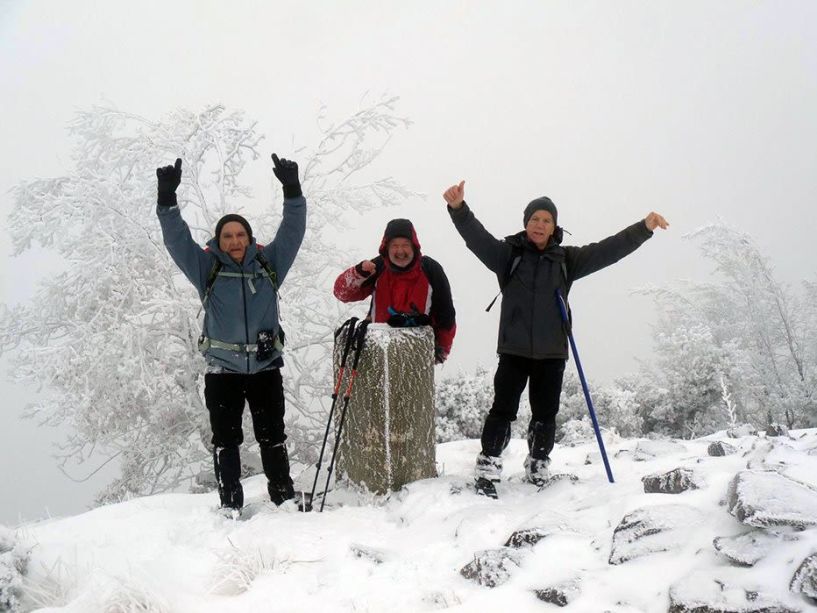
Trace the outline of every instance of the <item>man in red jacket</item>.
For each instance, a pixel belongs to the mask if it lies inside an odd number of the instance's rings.
[[[387,224],[377,258],[363,261],[340,274],[334,283],[334,296],[343,302],[350,302],[363,300],[371,296],[372,300],[368,317],[373,323],[387,323],[390,318],[417,323],[428,322],[434,330],[435,342],[435,363],[440,364],[449,356],[456,330],[455,312],[449,283],[441,265],[430,257],[422,255],[420,245],[412,223],[406,219],[394,219]]]

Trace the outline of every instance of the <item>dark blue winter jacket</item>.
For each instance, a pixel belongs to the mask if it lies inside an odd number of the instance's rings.
[[[207,281],[216,259],[221,263],[221,272],[238,273],[243,276],[218,276],[213,285],[205,305],[204,336],[224,343],[242,345],[255,345],[260,331],[268,331],[272,336],[277,335],[280,327],[276,293],[263,268],[256,258],[259,247],[254,238],[247,248],[242,264],[238,264],[219,248],[217,238],[210,239],[205,250],[193,240],[188,226],[181,216],[178,206],[157,206],[164,242],[173,260],[198,291],[200,299],[204,298]],[[283,218],[273,241],[260,251],[276,273],[276,285],[280,287],[293,263],[304,236],[306,224],[306,199],[302,196],[283,200]],[[281,364],[281,351],[275,350],[264,361],[258,361],[254,352],[230,350],[210,347],[204,351],[209,367],[220,367],[229,372],[254,373]]]

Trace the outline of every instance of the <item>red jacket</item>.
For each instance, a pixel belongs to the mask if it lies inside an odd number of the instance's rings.
[[[413,226],[411,241],[414,247],[414,258],[411,264],[404,269],[394,266],[388,258],[388,240],[384,234],[379,251],[380,255],[372,260],[376,266],[374,274],[363,271],[361,263],[346,270],[337,277],[334,286],[334,296],[345,303],[363,300],[371,296],[369,317],[373,323],[386,323],[391,315],[389,308],[399,312],[410,313],[416,311],[430,316],[435,338],[435,354],[438,362],[444,361],[450,352],[456,331],[455,314],[449,283],[441,265],[430,257],[423,256]]]

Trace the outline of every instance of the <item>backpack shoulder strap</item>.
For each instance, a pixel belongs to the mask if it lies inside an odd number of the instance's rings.
[[[276,293],[278,292],[277,274],[267,259],[261,251],[257,251],[255,257],[255,258],[266,273],[267,276],[273,288]]]
[[[508,262],[508,264],[500,286],[500,290],[490,303],[486,308],[486,312],[489,312],[495,303],[499,296],[509,284],[515,271],[518,267],[522,258],[523,250],[520,246],[516,245],[512,247],[512,255]]]
[[[221,261],[216,257],[214,257],[213,263],[205,283],[205,287],[204,296],[202,300],[202,307],[206,304],[208,298],[212,290],[214,284],[222,267]]]

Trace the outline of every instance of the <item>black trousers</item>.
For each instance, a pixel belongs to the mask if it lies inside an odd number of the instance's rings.
[[[259,444],[263,468],[269,483],[269,490],[292,490],[287,452],[284,443],[286,439],[284,421],[285,405],[281,373],[278,368],[253,374],[225,373],[210,373],[205,375],[205,401],[209,412],[214,450],[214,468],[219,487],[222,505],[234,508],[243,507],[243,491],[240,481],[240,463],[239,446],[243,441],[242,418],[245,402],[249,405],[255,437]]]
[[[494,379],[494,401],[485,422],[481,439],[483,455],[500,456],[510,440],[511,424],[516,418],[522,393],[528,384],[532,416],[528,430],[528,443],[530,455],[537,459],[544,459],[548,457],[554,445],[556,425],[555,420],[558,410],[566,359],[534,359],[500,353],[499,362]]]

